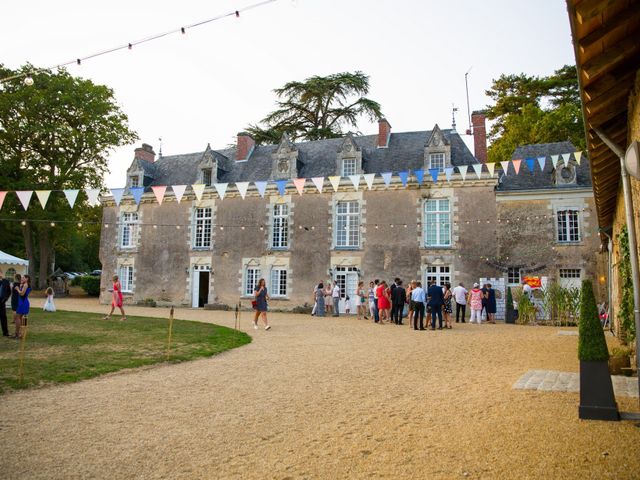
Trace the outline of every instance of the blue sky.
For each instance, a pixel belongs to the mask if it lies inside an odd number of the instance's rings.
[[[272,90],[291,80],[359,69],[372,77],[370,97],[380,102],[393,131],[429,130],[436,122],[443,128],[450,128],[452,103],[458,107],[458,131],[464,132],[467,123],[464,73],[471,67],[469,78],[471,110],[482,108],[489,102],[484,92],[501,73],[548,74],[565,64],[574,63],[566,4],[559,0],[518,1],[498,0],[419,1],[415,0],[376,1],[354,0],[281,0],[242,15],[239,19],[229,18],[134,48],[83,62],[82,66],[69,66],[70,72],[110,86],[141,140],[158,148],[158,138],[162,136],[164,155],[202,151],[208,142],[217,149],[234,142],[236,133],[273,109],[275,98]],[[45,67],[246,6],[254,1],[185,1],[113,0],[106,2],[32,0],[5,4],[0,22],[0,44],[4,46],[0,61],[12,68],[28,62]],[[133,145],[115,150],[109,159],[111,172],[106,178],[107,187],[121,187],[133,154]],[[375,133],[378,127],[363,119],[358,126],[361,133]]]

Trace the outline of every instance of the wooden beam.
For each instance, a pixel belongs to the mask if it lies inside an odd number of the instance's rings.
[[[629,95],[629,90],[624,88],[616,88],[614,87],[605,94],[600,96],[593,100],[585,104],[585,108],[587,112],[590,116],[602,110],[611,103],[616,101],[623,97],[627,100]]]
[[[589,115],[587,120],[591,128],[596,128],[619,115],[626,115],[628,106],[628,98],[622,97],[610,102],[599,112],[593,115]]]
[[[606,73],[588,86],[584,88],[585,103],[592,101],[609,92],[615,88],[620,88],[629,90],[632,87],[636,72],[636,66],[631,62],[626,62],[617,68]]]
[[[640,9],[635,1],[629,2],[628,6],[610,18],[606,18],[602,25],[578,41],[578,45],[582,53],[596,43],[602,40],[607,35],[617,29],[628,25],[640,19]]]
[[[605,72],[612,69],[627,58],[633,55],[640,47],[640,42],[634,38],[628,38],[607,48],[600,54],[595,56],[590,60],[582,65],[582,71],[588,81]]]
[[[594,18],[599,15],[605,10],[615,3],[616,0],[584,0],[575,6],[577,21],[582,24]]]

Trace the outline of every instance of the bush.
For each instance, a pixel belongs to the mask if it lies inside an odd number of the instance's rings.
[[[592,285],[590,280],[583,280],[582,284],[579,329],[578,356],[581,361],[606,361],[610,358],[602,326],[599,319],[598,312]]]
[[[518,301],[518,317],[517,322],[524,325],[529,324],[535,324],[536,320],[536,316],[537,310],[535,304],[531,301],[527,295],[522,294]]]
[[[81,286],[81,283],[83,276],[77,276],[73,278],[70,283],[71,286]]]
[[[86,276],[82,276],[80,281],[80,285],[86,293],[90,296],[99,296],[100,292],[100,277]]]

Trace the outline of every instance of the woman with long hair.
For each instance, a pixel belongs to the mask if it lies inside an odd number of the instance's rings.
[[[263,322],[265,326],[265,330],[268,330],[272,327],[268,324],[267,315],[267,302],[270,298],[267,291],[266,282],[264,278],[260,278],[256,287],[254,291],[254,296],[256,300],[255,314],[253,321],[254,329],[258,329],[258,318],[261,317]]]
[[[406,290],[406,300],[408,305],[407,316],[407,322],[410,328],[412,327],[413,313],[413,304],[411,300],[411,292],[415,286],[416,280],[411,280],[408,284]]]
[[[380,312],[380,323],[382,324],[386,323],[383,321],[389,319],[389,312],[391,304],[390,302],[388,288],[386,281],[382,281],[377,288],[378,302],[378,308]]]
[[[445,325],[445,329],[452,329],[451,323],[452,305],[452,297],[451,284],[447,282],[444,285],[444,300],[443,309]]]
[[[316,309],[314,314],[319,317],[324,317],[325,315],[324,289],[324,285],[322,280],[317,286],[314,293]]]
[[[15,329],[16,328],[15,338],[20,339],[23,333],[22,326],[26,325],[25,318],[29,313],[30,305],[28,297],[31,291],[30,280],[30,275],[25,275],[21,277],[20,285],[16,287],[19,298],[16,313]]]
[[[333,314],[332,291],[332,284],[331,280],[327,280],[326,287],[324,291],[324,295],[325,309],[327,314],[329,315]]]
[[[125,312],[123,308],[123,298],[121,285],[119,281],[119,277],[115,274],[112,278],[112,296],[111,309],[108,315],[102,318],[105,320],[109,320],[115,309],[117,306],[122,314],[121,318],[121,322],[126,320]]]
[[[358,284],[357,293],[359,297],[357,307],[357,318],[360,319],[364,317],[365,320],[368,319],[367,314],[367,308],[366,303],[368,298],[366,292],[364,288],[364,282],[360,281]]]

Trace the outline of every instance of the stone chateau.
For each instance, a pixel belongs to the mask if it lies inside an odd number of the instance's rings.
[[[157,158],[151,146],[144,144],[137,150],[127,174],[127,187],[146,187],[139,206],[127,192],[117,207],[112,196],[101,199],[104,207],[100,254],[103,268],[101,301],[110,302],[111,275],[119,274],[127,303],[152,299],[159,304],[192,306],[248,304],[257,279],[265,277],[271,297],[270,308],[288,310],[311,303],[313,290],[320,280],[336,279],[355,305],[358,280],[403,278],[471,284],[481,278],[493,278],[505,285],[518,285],[523,275],[545,276],[566,285],[577,285],[582,278],[596,277],[596,252],[599,247],[588,161],[577,162],[572,154],[566,167],[562,161],[553,169],[550,155],[573,153],[575,147],[568,142],[518,147],[511,158],[523,160],[517,176],[512,164],[505,176],[499,166],[492,177],[486,166],[485,117],[480,111],[473,114],[475,157],[454,129],[440,129],[437,124],[429,131],[392,133],[389,121],[380,120],[378,134],[296,143],[284,136],[278,145],[257,146],[248,134],[239,133],[236,147],[214,151],[209,145],[201,152]],[[289,180],[282,196],[275,181],[307,178],[302,196]],[[536,160],[533,173],[528,170],[525,158],[547,157],[543,172]],[[168,186],[161,206],[150,187]],[[171,189],[175,185],[189,186],[179,202]],[[313,177],[325,177],[322,194],[312,182]],[[341,176],[337,192],[326,178],[330,176]],[[228,184],[222,200],[215,187],[216,183]],[[263,197],[253,182],[268,181]],[[361,175],[376,174],[370,190]],[[190,186],[206,185],[199,200]],[[379,173],[394,172],[388,186]],[[441,172],[434,183],[428,170],[436,168]],[[418,183],[414,172],[424,170],[423,183]],[[397,172],[409,172],[406,187]],[[359,188],[355,188],[349,176],[359,175]],[[479,179],[472,165],[483,164]]]

